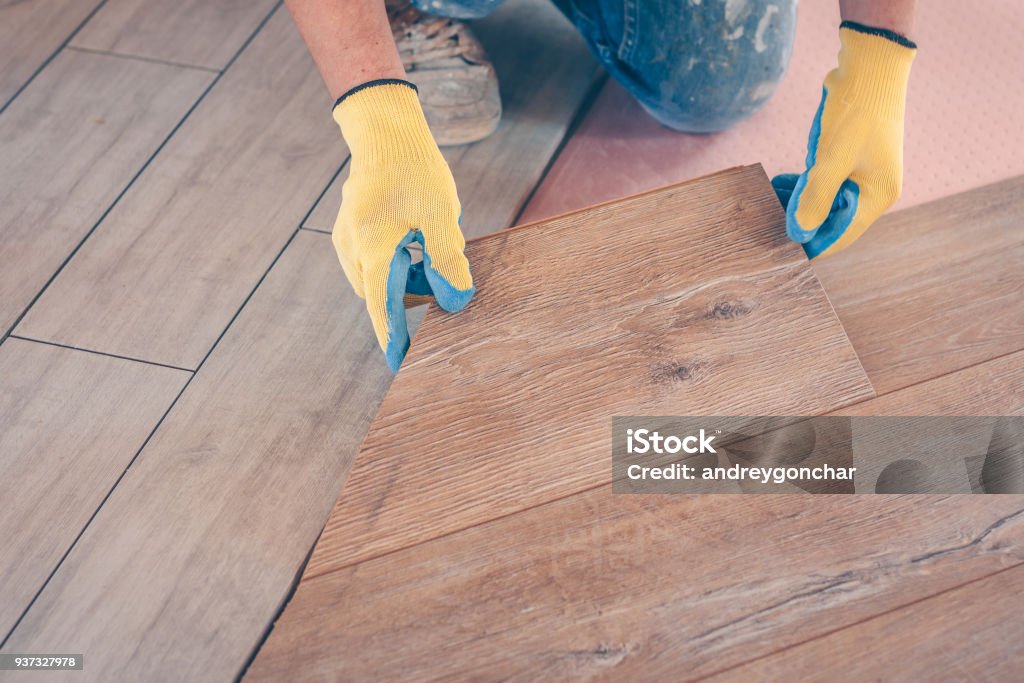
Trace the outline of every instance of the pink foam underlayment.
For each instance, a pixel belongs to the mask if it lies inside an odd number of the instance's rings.
[[[800,3],[797,34],[790,67],[772,100],[757,114],[730,130],[712,135],[684,134],[665,129],[648,116],[616,82],[608,81],[542,183],[518,222],[534,221],[597,203],[743,164],[761,162],[769,175],[802,171],[810,123],[819,102],[823,77],[835,64],[838,47],[839,4],[833,0],[811,0]],[[1024,173],[1024,3],[1017,0],[988,0],[966,3],[955,0],[928,0],[919,3],[913,37],[920,47],[911,74],[906,121],[904,192],[896,208],[905,208]]]

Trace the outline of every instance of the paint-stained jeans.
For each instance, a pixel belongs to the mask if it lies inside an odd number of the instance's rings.
[[[784,74],[791,54],[796,22],[797,0],[552,0],[575,25],[604,67],[633,95],[654,118],[673,129],[690,132],[712,132],[726,129],[754,113],[770,98]],[[457,18],[478,18],[488,14],[503,0],[414,0],[414,4],[424,12]]]

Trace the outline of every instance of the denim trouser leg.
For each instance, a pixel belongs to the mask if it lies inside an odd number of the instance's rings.
[[[482,18],[490,13],[505,0],[412,0],[412,4],[420,11],[429,14],[458,19],[471,19]]]
[[[575,25],[599,60],[656,120],[673,129],[690,132],[712,132],[725,129],[746,118],[766,103],[783,77],[790,58],[795,31],[797,0],[552,0]],[[491,12],[503,0],[412,0],[421,11],[456,18],[481,17]]]
[[[795,31],[797,0],[554,0],[577,27],[592,50],[605,67],[657,121],[674,129],[690,132],[712,132],[725,129],[746,118],[766,103],[783,77],[790,58]]]
[[[748,117],[766,103],[783,77],[790,58],[795,31],[797,0],[554,0],[577,27],[592,50],[605,67],[657,121],[674,129],[690,132],[712,132],[725,129]]]

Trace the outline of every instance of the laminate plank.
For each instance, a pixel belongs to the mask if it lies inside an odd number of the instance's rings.
[[[989,450],[995,419],[961,419],[937,421],[920,420],[890,421],[885,429],[867,430],[854,440],[852,452],[854,464],[857,468],[856,491],[872,493],[878,491],[880,477],[899,461],[918,461],[920,470],[917,476],[899,478],[894,485],[904,490],[980,493],[985,491],[979,479],[981,467]],[[977,416],[1024,415],[1024,350],[973,366],[857,404],[841,408],[834,414],[857,416],[914,416],[927,415]]]
[[[34,306],[17,329],[20,335],[187,368],[198,366],[292,234],[345,158],[345,148],[330,114],[330,104],[321,81],[286,10],[280,8],[154,160],[141,181],[125,195],[95,233]]]
[[[456,318],[431,309],[416,336],[403,367],[374,420],[352,474],[311,559],[307,575],[318,574],[610,481],[610,423],[612,415],[795,415],[821,413],[873,395],[849,343],[799,248],[785,239],[782,212],[760,167],[745,167],[472,241],[466,250],[474,269],[477,297]],[[585,241],[586,259],[578,256]]]
[[[98,5],[100,0],[89,2],[81,0],[22,0],[0,4],[0,110],[31,77],[71,35]]]
[[[813,264],[877,392],[886,393],[1024,348],[1024,238],[1024,175],[885,216],[852,248]]]
[[[765,681],[788,680],[815,681],[855,680],[913,681],[966,680],[979,683],[1016,680],[1024,668],[1024,621],[1020,617],[1019,597],[1024,591],[1024,568],[1016,567],[997,574],[759,660],[709,679],[713,681]]]
[[[0,499],[3,503],[0,530],[4,548],[0,558],[0,643],[5,637],[119,477],[190,376],[182,371],[9,338],[0,347]]]
[[[235,53],[274,7],[278,0],[109,0],[72,40],[71,46],[223,70]]]
[[[913,460],[920,464],[916,477],[898,479],[895,485],[904,490],[979,493],[986,492],[980,480],[981,467],[989,450],[995,419],[961,419],[937,421],[921,420],[889,421],[884,429],[866,429],[852,444],[853,465],[857,467],[856,491],[871,493],[878,492],[880,478],[892,464]],[[998,358],[835,411],[834,415],[878,416],[1003,416],[1024,415],[1024,350]]]
[[[363,324],[364,304],[344,284],[329,236],[300,230],[196,376],[6,645],[7,651],[72,651],[87,653],[86,670],[74,672],[74,680],[229,680],[237,676],[283,601],[322,526],[390,376],[369,325]]]
[[[513,221],[538,182],[567,132],[574,117],[587,95],[600,78],[600,70],[575,29],[548,0],[521,0],[505,3],[485,19],[473,23],[472,28],[487,50],[498,76],[503,102],[503,116],[498,130],[485,140],[474,144],[441,149],[455,177],[462,206],[462,228],[467,237],[482,235],[507,226]],[[305,222],[305,227],[328,232],[332,229],[341,202],[341,188],[347,177],[347,165]]]
[[[195,70],[78,52],[64,52],[57,56],[0,117],[0,229],[3,243],[0,253],[0,337],[8,330],[164,140],[211,81],[212,75]]]
[[[647,496],[616,495],[602,487],[325,574],[304,579],[249,670],[250,681],[479,679],[520,681],[607,678],[618,680],[694,680],[1024,561],[1024,499],[1020,496]]]
[[[1024,415],[1024,350],[973,366],[875,398],[839,409],[833,415],[881,415],[904,416],[931,415],[965,415],[969,416]]]

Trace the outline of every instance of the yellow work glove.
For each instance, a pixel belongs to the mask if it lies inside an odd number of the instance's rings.
[[[445,311],[459,311],[467,304],[475,291],[464,251],[465,243],[460,227],[460,206],[454,179],[426,124],[414,84],[399,80],[389,79],[369,82],[346,93],[337,101],[333,113],[351,152],[349,175],[342,189],[342,204],[331,236],[344,271],[356,293],[365,300],[376,336],[391,369],[396,373],[410,344],[404,302],[404,294],[431,295]],[[423,261],[414,264],[407,246],[417,241],[423,248]]]
[[[787,233],[792,240],[802,243],[809,258],[834,253],[850,245],[899,197],[902,185],[904,118],[907,84],[917,45],[895,32],[844,21],[840,29],[841,48],[838,65],[825,79],[822,100],[812,125],[804,174],[779,175],[771,181],[787,211]]]

